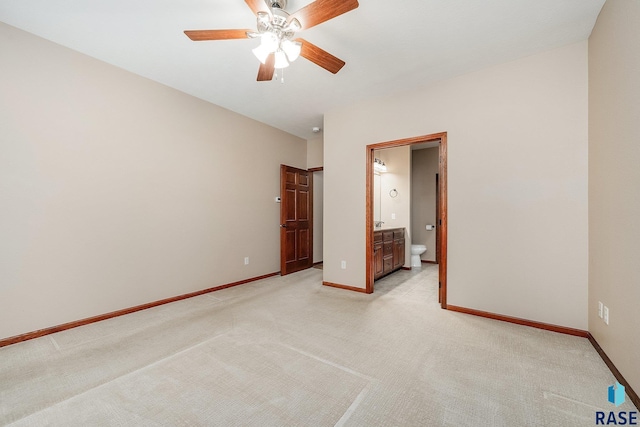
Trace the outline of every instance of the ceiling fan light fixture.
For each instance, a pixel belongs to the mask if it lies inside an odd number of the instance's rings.
[[[259,61],[263,64],[265,64],[268,57],[272,52],[270,51],[261,44],[257,47],[253,49],[252,50],[252,51]]]
[[[275,52],[275,63],[274,68],[279,69],[285,68],[289,66],[285,52],[283,50],[279,50]]]
[[[282,74],[284,68],[301,56],[319,66],[334,74],[344,66],[345,62],[316,46],[302,39],[296,39],[296,33],[303,29],[308,29],[348,12],[358,7],[358,0],[306,0],[311,2],[292,14],[286,11],[288,0],[244,0],[256,17],[256,31],[240,29],[187,30],[183,33],[193,41],[242,39],[246,38],[253,39],[260,38],[260,45],[251,51],[261,63],[258,72],[257,81],[263,81],[272,80],[277,67],[278,74]]]
[[[279,45],[279,41],[277,35],[271,32],[264,32],[261,37],[261,46],[268,50],[270,54],[278,49]]]
[[[301,51],[302,43],[296,41],[286,40],[282,42],[282,48],[286,54],[287,58],[291,62],[295,61],[299,56]]]

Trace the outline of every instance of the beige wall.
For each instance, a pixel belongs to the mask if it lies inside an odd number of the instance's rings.
[[[448,135],[449,240],[448,303],[455,305],[581,329],[587,328],[587,44],[582,42],[447,80],[398,96],[364,102],[326,112],[324,124],[325,202],[324,281],[365,288],[365,181],[366,145],[386,141],[446,131]],[[347,260],[347,269],[340,269],[340,260]]]
[[[411,152],[409,146],[405,146],[378,150],[373,154],[387,165],[387,173],[380,173],[380,199],[381,219],[384,223],[381,229],[400,228],[405,228],[405,266],[410,267],[411,224],[410,220],[411,208]],[[394,188],[397,192],[396,197],[391,197],[391,193]]]
[[[439,161],[439,147],[420,149],[412,151],[411,184],[411,217],[412,243],[426,245],[427,251],[421,255],[421,260],[436,261],[436,229],[429,231],[426,230],[426,225],[436,225],[437,214],[436,209],[436,174],[438,173]]]
[[[640,269],[640,225],[640,120],[640,2],[633,0],[608,0],[601,11],[589,41],[589,283],[589,330],[636,392],[640,391],[640,370],[638,366],[640,351]],[[598,301],[602,302],[610,309],[610,322],[608,326],[597,316]]]
[[[279,193],[279,163],[306,167],[306,143],[301,139],[0,23],[0,206],[0,339],[10,336],[272,272],[279,271],[279,205],[273,200]],[[244,256],[250,257],[250,265],[243,266]]]
[[[307,140],[307,168],[315,168],[323,166],[323,138],[321,134],[320,136]]]

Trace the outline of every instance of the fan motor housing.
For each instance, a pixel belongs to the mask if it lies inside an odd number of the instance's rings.
[[[285,9],[287,4],[287,0],[268,0],[268,5],[269,3],[270,8],[275,9]]]

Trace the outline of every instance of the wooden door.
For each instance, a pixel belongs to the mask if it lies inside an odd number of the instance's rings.
[[[302,169],[281,165],[281,212],[280,216],[281,276],[312,267],[313,261],[313,245],[312,226],[313,196],[312,173]]]

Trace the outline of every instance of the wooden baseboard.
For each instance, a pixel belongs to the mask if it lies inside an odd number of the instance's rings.
[[[367,293],[367,290],[365,288],[361,288],[344,285],[340,284],[323,281],[322,283],[325,287],[326,286],[342,289],[352,291],[364,293]]]
[[[318,261],[320,262],[316,262],[312,264],[312,266],[316,266],[324,263],[322,262],[324,261]]]
[[[640,399],[637,393],[633,389],[603,350],[592,335],[588,331],[587,337],[604,362],[610,370],[619,383],[625,387],[625,391],[629,397],[630,401],[637,407],[635,408],[640,409]]]
[[[421,260],[422,263],[437,264],[437,262],[436,261],[426,260]]]
[[[587,331],[545,323],[534,321],[488,312],[451,305],[447,304],[446,309],[449,310],[483,317],[517,324],[551,331],[586,338],[589,336]]]
[[[59,325],[15,336],[0,340],[0,347],[2,347],[40,337],[54,333],[105,320],[173,302],[201,295],[235,286],[255,281],[278,275],[281,272],[272,273],[243,280],[214,287],[157,301],[116,311]]]
[[[403,267],[405,266],[401,267],[402,270],[407,270],[409,271],[413,268],[409,267]]]

